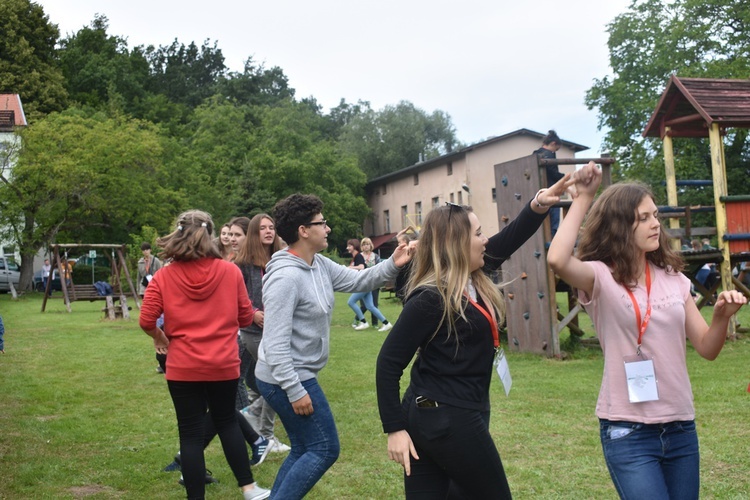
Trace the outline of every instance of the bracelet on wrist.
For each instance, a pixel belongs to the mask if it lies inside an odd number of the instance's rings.
[[[538,208],[549,208],[550,205],[545,205],[539,202],[538,198],[539,194],[547,190],[545,189],[540,189],[536,194],[533,200],[534,205]]]

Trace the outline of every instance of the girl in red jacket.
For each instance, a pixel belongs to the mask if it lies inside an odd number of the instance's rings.
[[[239,327],[251,324],[254,311],[247,294],[241,272],[237,266],[223,260],[212,240],[213,223],[209,214],[194,210],[179,215],[175,232],[157,240],[157,244],[164,249],[159,256],[173,262],[155,275],[146,291],[140,315],[140,327],[153,338],[156,351],[165,355],[168,351],[166,378],[177,416],[183,477],[189,498],[203,498],[205,491],[205,464],[203,451],[205,411],[210,411],[227,460],[246,499],[266,499],[271,492],[256,485],[250,470],[249,459],[238,423],[235,405],[240,363],[236,338]],[[162,312],[169,329],[168,335],[155,324]]]

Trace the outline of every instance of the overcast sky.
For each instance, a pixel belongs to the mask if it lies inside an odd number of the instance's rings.
[[[130,48],[139,45],[169,45],[175,39],[182,43],[216,41],[230,70],[241,71],[247,57],[268,67],[281,66],[298,98],[313,96],[327,111],[343,98],[348,102],[369,101],[375,110],[405,99],[428,113],[440,108],[452,117],[459,139],[467,145],[524,127],[543,133],[553,127],[562,138],[590,147],[578,157],[598,156],[603,133],[598,131],[596,111],[587,111],[583,98],[595,79],[609,75],[606,25],[629,6],[630,0],[509,1],[381,0],[377,1],[293,0],[257,1],[77,0],[37,0],[64,37],[91,23],[97,12],[109,19],[109,34],[126,37]]]

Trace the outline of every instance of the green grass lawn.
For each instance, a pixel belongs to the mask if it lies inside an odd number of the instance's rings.
[[[177,484],[179,473],[162,471],[177,450],[177,433],[172,404],[162,375],[157,374],[151,340],[137,328],[137,310],[130,321],[105,321],[100,310],[103,302],[75,302],[69,314],[58,297],[41,313],[41,294],[29,294],[14,302],[8,295],[0,296],[0,312],[6,325],[6,355],[0,355],[0,471],[0,499],[75,498],[184,498],[184,489]],[[498,380],[493,380],[491,429],[516,498],[616,499],[601,453],[594,407],[601,377],[602,359],[599,350],[575,350],[569,360],[561,361],[517,353],[508,353],[514,388],[506,399]],[[338,294],[332,331],[331,360],[319,378],[333,408],[342,444],[341,457],[307,497],[311,499],[387,499],[403,497],[401,467],[388,460],[377,411],[374,382],[375,360],[385,334],[374,331],[354,332],[345,294]],[[750,341],[746,338],[728,344],[716,362],[703,361],[690,347],[688,352],[702,452],[702,499],[750,499],[750,367]],[[208,498],[240,498],[239,492],[217,442],[207,448],[207,465],[221,483],[207,487]],[[253,471],[261,486],[270,487],[284,456],[272,455]],[[393,322],[401,310],[395,301],[381,299],[381,310]],[[740,321],[750,326],[750,309],[742,310]],[[580,325],[593,335],[584,314]],[[276,433],[287,441],[281,425]]]

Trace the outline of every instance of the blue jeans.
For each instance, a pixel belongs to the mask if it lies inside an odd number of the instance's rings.
[[[549,214],[551,234],[552,238],[554,238],[560,223],[560,218],[561,218],[560,214],[561,208],[554,207],[549,210]]]
[[[272,384],[256,379],[260,393],[280,417],[290,439],[291,451],[277,473],[270,498],[289,500],[302,499],[338,458],[340,450],[339,438],[331,410],[324,394],[316,379],[311,379],[301,382],[312,400],[313,414],[308,416],[296,415],[285,391],[278,385]]]
[[[354,311],[359,321],[365,321],[365,316],[357,304],[362,299],[366,308],[376,317],[382,322],[385,322],[386,320],[382,313],[374,305],[371,292],[361,292],[352,294],[349,299],[348,302],[349,307]]]
[[[646,498],[650,500],[673,499],[685,500],[698,499],[700,483],[699,474],[699,464],[700,460],[698,439],[694,421],[679,421],[662,424],[646,424],[631,422],[619,422],[600,419],[600,434],[605,460],[615,486],[621,498],[640,500]]]

